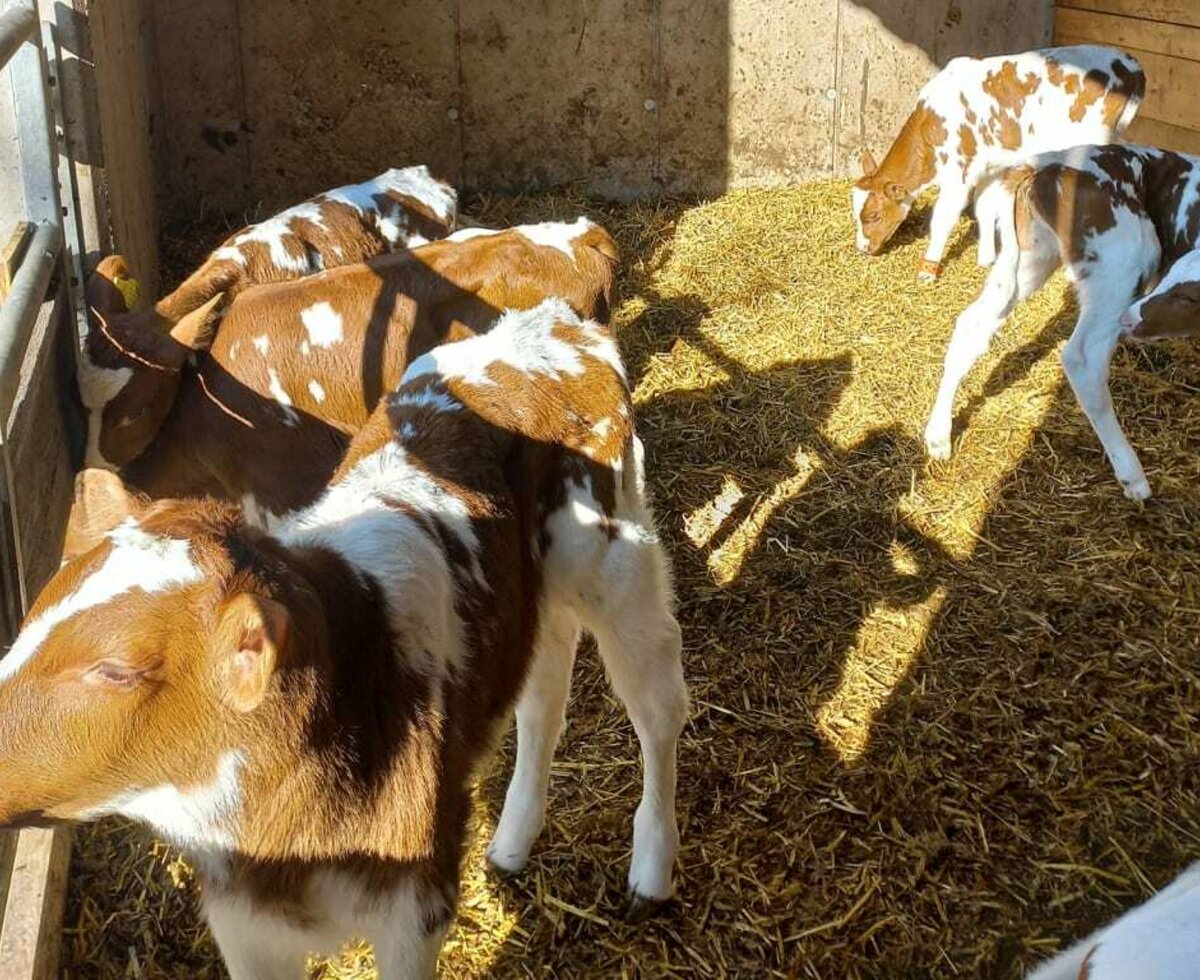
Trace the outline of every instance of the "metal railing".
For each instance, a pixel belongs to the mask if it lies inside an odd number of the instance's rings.
[[[47,333],[39,330],[37,348],[31,352],[31,339],[42,316],[69,317],[78,331],[82,323],[82,236],[75,204],[75,174],[59,129],[63,119],[58,72],[58,49],[54,25],[40,18],[37,0],[0,0],[0,73],[7,69],[12,96],[11,119],[14,126],[17,180],[12,153],[5,158],[11,186],[0,186],[0,194],[23,195],[22,217],[33,229],[13,269],[6,258],[6,271],[11,273],[7,295],[0,302],[0,483],[0,564],[7,635],[0,638],[0,650],[10,642],[30,604],[27,557],[23,541],[24,526],[18,506],[12,425],[29,354],[42,352]],[[26,830],[16,836],[0,833],[0,980],[37,980],[54,975],[70,839],[61,831]],[[60,276],[58,289],[50,289],[56,273]],[[23,445],[25,456],[38,447]],[[0,85],[0,97],[8,96]]]
[[[0,69],[8,66],[13,97],[25,216],[34,231],[13,277],[10,291],[0,307],[0,464],[5,472],[0,494],[11,541],[12,579],[18,587],[20,615],[27,611],[29,599],[24,553],[11,462],[9,425],[33,329],[55,270],[62,269],[78,283],[78,248],[66,252],[59,182],[62,175],[51,88],[54,81],[49,69],[43,30],[35,0],[14,0],[0,15]]]

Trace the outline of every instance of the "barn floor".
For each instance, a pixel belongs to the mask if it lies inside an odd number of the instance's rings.
[[[457,926],[443,960],[443,977],[1013,977],[1057,945],[1143,898],[1200,853],[1200,354],[1185,345],[1119,353],[1114,368],[1114,399],[1158,496],[1143,509],[1125,500],[1063,380],[1056,356],[1074,316],[1060,280],[1025,308],[960,393],[957,454],[949,464],[926,464],[919,440],[952,321],[982,280],[965,222],[943,283],[932,290],[914,282],[922,220],[885,257],[867,261],[852,250],[845,183],[732,194],[711,203],[598,206],[566,194],[479,202],[475,212],[488,224],[591,212],[618,234],[627,260],[617,323],[631,370],[661,525],[674,557],[694,711],[681,748],[680,808],[684,838],[677,906],[651,924],[627,926],[619,913],[639,774],[636,744],[593,656],[583,656],[553,784],[549,826],[526,876],[500,883],[482,870],[482,844],[501,802],[512,742],[479,790],[479,833]],[[72,978],[223,976],[195,912],[185,865],[142,832],[112,822],[79,832],[64,970]],[[374,976],[364,953],[313,970],[339,980]],[[202,252],[218,228],[185,247]]]

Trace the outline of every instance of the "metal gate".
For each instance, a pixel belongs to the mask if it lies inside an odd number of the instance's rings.
[[[55,23],[41,18],[36,0],[10,0],[0,14],[0,297],[0,533],[0,641],[7,650],[33,595],[57,563],[56,544],[69,495],[72,413],[66,398],[78,332],[82,326],[82,241],[74,167],[64,151],[59,49]],[[69,848],[65,832],[29,831],[0,835],[0,976],[7,980],[53,977],[57,969],[57,950]]]

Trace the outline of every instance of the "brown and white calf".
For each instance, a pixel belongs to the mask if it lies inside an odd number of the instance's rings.
[[[1121,319],[1125,335],[1135,340],[1146,341],[1191,337],[1200,334],[1200,250],[1193,250],[1184,254],[1173,263],[1153,290],[1129,307]]]
[[[114,321],[87,338],[90,366],[80,377],[87,407],[91,464],[119,469],[126,480],[152,497],[209,495],[244,502],[266,519],[312,502],[336,467],[351,435],[358,431],[383,393],[395,387],[411,359],[440,343],[488,328],[505,308],[527,309],[554,295],[563,298],[582,316],[607,320],[618,258],[614,242],[603,229],[582,217],[575,222],[531,225],[495,232],[474,228],[408,252],[244,291],[226,308],[214,337],[209,306],[186,315],[168,335]]]
[[[394,168],[364,182],[332,189],[230,235],[171,293],[147,309],[127,314],[135,322],[167,332],[178,320],[222,292],[229,299],[252,285],[284,281],[439,239],[454,231],[458,221],[456,190],[433,176],[425,165],[400,169]],[[137,293],[136,280],[120,257],[110,257],[88,298],[108,311],[110,319],[132,310]]]
[[[925,434],[928,453],[938,459],[950,455],[953,401],[958,387],[1018,302],[1034,293],[1060,264],[1065,267],[1078,298],[1081,313],[1061,357],[1065,373],[1128,496],[1146,500],[1151,491],[1136,453],[1127,440],[1116,417],[1108,385],[1109,361],[1131,318],[1126,309],[1160,276],[1160,270],[1200,245],[1200,159],[1154,148],[1123,145],[1082,147],[1036,157],[1028,165],[1006,173],[996,186],[1002,188],[1006,206],[999,208],[1001,252],[978,298],[958,318],[945,356],[943,376]]]
[[[988,58],[956,57],[920,90],[916,106],[880,164],[865,150],[861,162],[863,173],[851,193],[858,249],[876,255],[905,219],[916,197],[929,186],[938,188],[927,247],[919,276],[928,282],[939,277],[948,239],[974,193],[1001,170],[1035,154],[1083,144],[1107,144],[1132,122],[1145,90],[1145,75],[1139,63],[1130,55],[1108,47],[1086,45],[1045,49]],[[985,198],[976,204],[980,230],[979,263],[989,265],[995,257],[995,237]]]
[[[1177,980],[1196,976],[1200,967],[1200,861],[1191,865],[1172,882],[1148,900],[1035,970],[1027,980]]]
[[[95,818],[113,812],[144,821],[190,854],[202,881],[202,907],[234,980],[302,977],[306,952],[335,950],[350,935],[373,941],[381,978],[430,977],[455,907],[474,777],[515,703],[519,725],[516,769],[490,851],[494,862],[517,871],[541,828],[551,761],[564,718],[573,659],[581,628],[591,632],[641,744],[644,784],[634,821],[629,890],[636,908],[668,899],[679,838],[675,817],[676,749],[688,704],[668,567],[643,490],[642,460],[621,360],[611,334],[555,299],[529,311],[506,314],[489,334],[437,349],[411,364],[402,385],[382,402],[322,498],[267,537],[236,506],[212,501],[142,503],[126,496],[115,474],[92,471],[112,499],[93,548],[61,569],[34,605],[0,673],[0,826]]]

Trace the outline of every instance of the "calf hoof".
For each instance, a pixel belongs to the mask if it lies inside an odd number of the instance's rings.
[[[1149,499],[1152,494],[1150,486],[1144,475],[1129,481],[1122,480],[1122,485],[1125,496],[1130,499],[1136,501],[1145,501]]]
[[[486,855],[488,864],[494,873],[501,879],[513,879],[522,874],[528,862],[529,855],[510,852],[502,852],[494,847],[489,847]]]
[[[656,916],[665,910],[673,901],[669,898],[655,898],[643,895],[632,890],[627,893],[623,914],[623,918],[629,923],[640,923]]]
[[[923,259],[918,267],[917,278],[918,282],[925,284],[932,284],[937,282],[941,278],[942,272],[942,268],[941,264],[927,259]]]
[[[931,434],[927,432],[925,438],[926,453],[929,458],[935,460],[948,460],[952,454],[951,438],[949,434]]]

